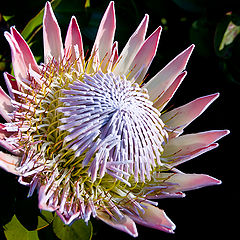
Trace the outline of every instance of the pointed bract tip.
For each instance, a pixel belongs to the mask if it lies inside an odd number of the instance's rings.
[[[147,13],[145,14],[143,19],[146,21],[150,20],[149,19],[149,15]]]
[[[184,51],[182,52],[187,52],[188,59],[190,57],[195,47],[195,46],[196,45],[192,44]]]
[[[216,97],[216,98],[220,96],[220,93],[218,92],[211,95],[215,97]]]
[[[195,44],[191,44],[189,48],[193,50],[195,48]]]
[[[183,78],[187,75],[187,71],[185,70],[177,76],[179,77],[177,78]]]
[[[220,130],[221,134],[221,137],[228,136],[226,135],[230,134],[230,130],[226,130],[228,129],[224,130]]]
[[[161,33],[162,29],[162,27],[160,25],[155,31],[155,32],[159,32],[159,35]]]
[[[7,42],[10,37],[10,33],[8,31],[4,31],[4,37],[6,38]]]
[[[12,33],[17,31],[16,30],[15,26],[11,26],[10,29],[11,34],[14,34]]]
[[[155,45],[155,48],[152,49],[155,53],[159,40],[162,29],[162,28],[160,25],[148,38],[145,42],[149,41],[150,39],[155,40],[151,43]]]
[[[114,6],[114,1],[111,1],[108,6],[106,11],[112,10],[110,11],[114,12],[115,10],[115,6],[114,8],[115,4]]]
[[[209,98],[210,102],[211,103],[215,101],[220,95],[220,93],[216,92],[218,93],[211,94],[204,97]]]
[[[225,132],[225,136],[229,134],[230,134],[230,130],[226,129],[228,130],[224,130]]]
[[[215,184],[219,185],[223,183],[222,182],[221,180],[217,180],[217,183]]]
[[[176,59],[180,56],[183,56],[184,60],[183,61],[185,64],[183,69],[185,69],[187,63],[192,53],[194,48],[195,48],[195,45],[193,44],[191,45],[179,54],[175,59]]]
[[[208,99],[210,102],[211,103],[217,99],[220,95],[220,93],[214,93],[212,94],[207,95],[199,98],[202,99]]]
[[[219,185],[223,182],[222,181],[208,175],[206,175],[202,174],[203,178],[202,176],[203,183],[206,185],[204,186]]]
[[[144,17],[138,27],[136,31],[137,31],[143,27],[143,30],[144,28],[146,32],[146,30],[148,25],[149,19],[149,15],[147,14],[145,14]]]
[[[51,4],[48,0],[45,5],[46,9],[48,7],[51,7]]]
[[[188,52],[189,56],[191,55],[195,47],[195,44],[191,44],[188,48],[184,49],[186,50],[182,52]]]
[[[11,26],[10,28],[10,32],[11,34],[18,44],[19,44],[19,39],[23,38],[22,37],[20,33],[19,33],[15,27],[16,26]]]
[[[109,6],[114,6],[115,2],[114,1],[110,1]]]
[[[75,16],[74,15],[71,17],[71,21],[77,22],[77,20]]]
[[[73,15],[71,18],[69,26],[76,27],[78,28],[78,25],[76,17]]]
[[[218,143],[214,143],[210,144],[207,148],[209,148],[209,150],[212,150],[220,146],[219,145]]]
[[[213,177],[206,175],[208,178],[207,180],[206,178],[206,184],[207,182],[206,186],[210,186],[223,184],[222,183],[222,181]]]
[[[43,20],[45,18],[47,14],[50,14],[51,16],[54,15],[51,4],[48,0],[45,5],[44,16]]]

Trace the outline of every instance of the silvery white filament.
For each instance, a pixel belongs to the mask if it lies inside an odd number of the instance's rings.
[[[128,81],[125,76],[116,76],[112,73],[103,73],[100,71],[93,75],[85,74],[82,81],[76,81],[69,85],[70,90],[63,90],[64,96],[61,100],[65,105],[57,109],[63,113],[65,117],[61,119],[62,125],[58,128],[69,132],[64,141],[67,143],[67,147],[74,150],[76,158],[85,152],[85,157],[82,163],[85,166],[90,163],[89,174],[94,182],[98,176],[103,177],[106,172],[126,183],[131,174],[134,174],[135,181],[140,180],[144,182],[146,176],[150,181],[152,168],[161,165],[160,157],[167,134],[164,129],[164,125],[160,118],[160,112],[153,107],[146,90],[140,88],[138,84]]]

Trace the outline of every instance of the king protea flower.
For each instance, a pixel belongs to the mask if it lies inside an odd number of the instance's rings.
[[[103,17],[89,59],[84,56],[82,37],[75,16],[71,20],[63,46],[61,32],[49,2],[47,1],[43,20],[44,62],[38,66],[29,47],[15,27],[11,27],[10,32],[5,32],[5,36],[10,45],[12,53],[12,62],[15,76],[4,74],[9,96],[0,88],[0,113],[7,122],[0,124],[0,144],[11,153],[0,152],[0,166],[7,171],[19,176],[19,183],[30,186],[29,197],[37,189],[39,198],[39,208],[43,210],[55,211],[65,224],[69,224],[78,218],[88,222],[91,216],[95,217],[118,229],[126,232],[135,237],[138,235],[135,223],[172,233],[176,226],[157,205],[153,200],[174,197],[185,197],[184,191],[221,183],[221,181],[204,174],[186,174],[176,169],[178,165],[217,147],[216,141],[228,134],[229,130],[216,130],[183,135],[184,128],[200,115],[219,95],[218,93],[198,98],[191,102],[170,111],[162,111],[186,75],[185,68],[194,46],[192,45],[182,52],[146,83],[144,84],[145,75],[156,53],[162,27],[157,28],[149,37],[145,38],[149,17],[147,13],[119,56],[118,51],[118,43],[114,42],[115,24],[114,1],[110,3]]]

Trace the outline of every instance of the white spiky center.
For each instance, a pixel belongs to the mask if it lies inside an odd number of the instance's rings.
[[[107,173],[120,180],[127,180],[129,176],[134,174],[135,181],[145,181],[145,176],[150,181],[153,168],[161,165],[160,157],[163,150],[163,146],[167,138],[167,134],[164,129],[164,125],[160,118],[160,112],[155,108],[150,100],[146,89],[142,88],[137,84],[127,80],[125,76],[116,76],[112,73],[105,74],[100,71],[92,76],[86,74],[81,81],[76,81],[68,86],[69,90],[63,90],[64,96],[61,100],[65,105],[57,110],[63,112],[65,117],[61,119],[62,124],[58,129],[69,132],[64,141],[68,144],[67,147],[75,151],[75,157],[84,156],[82,163],[83,166],[90,164],[88,172],[93,182],[98,176],[102,177]]]

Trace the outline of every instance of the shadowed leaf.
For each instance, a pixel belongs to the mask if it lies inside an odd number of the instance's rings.
[[[223,50],[224,47],[232,43],[237,36],[240,32],[240,26],[235,25],[232,21],[230,21],[227,27],[223,37],[222,42],[221,42],[219,47],[219,51]]]
[[[37,231],[29,231],[23,227],[19,221],[18,220],[16,216],[14,215],[12,219],[9,223],[4,226],[4,232],[7,239],[8,240],[24,239],[25,240],[39,240],[37,233]]]
[[[83,220],[78,220],[74,222],[71,226],[65,225],[59,217],[56,217],[53,221],[53,231],[55,232],[56,236],[62,240],[70,240],[68,239],[75,240],[90,240],[92,237],[92,226],[91,222],[88,222],[88,226]]]
[[[40,214],[40,216],[38,216],[38,223],[37,230],[43,229],[44,228],[50,225],[52,222],[54,218],[54,214],[51,212],[42,210]]]

